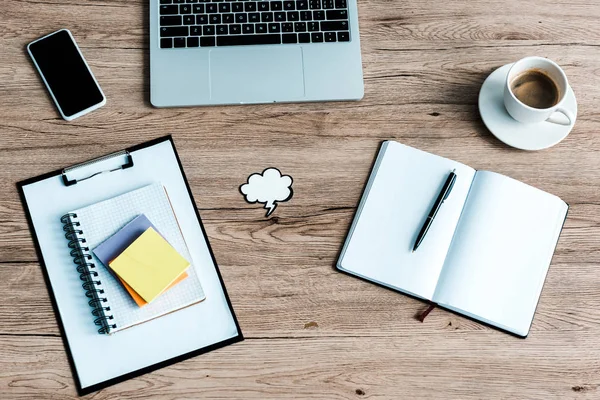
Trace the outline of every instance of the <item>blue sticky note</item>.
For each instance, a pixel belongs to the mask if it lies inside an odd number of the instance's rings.
[[[116,258],[140,236],[149,228],[151,227],[158,232],[156,228],[145,215],[141,214],[126,225],[120,230],[112,236],[95,248],[93,251],[97,258],[106,266],[108,266],[110,262]]]

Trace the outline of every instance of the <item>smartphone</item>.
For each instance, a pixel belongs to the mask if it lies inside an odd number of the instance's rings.
[[[106,99],[93,74],[78,47],[70,31],[66,29],[62,29],[29,43],[27,47],[28,52],[61,115],[65,120],[70,121],[86,114],[106,104]]]

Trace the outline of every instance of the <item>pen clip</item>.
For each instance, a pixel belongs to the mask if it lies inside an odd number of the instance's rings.
[[[451,179],[450,185],[447,190],[442,201],[445,201],[449,196],[452,190],[455,183],[456,179],[455,169],[453,169],[450,174],[452,181]]]

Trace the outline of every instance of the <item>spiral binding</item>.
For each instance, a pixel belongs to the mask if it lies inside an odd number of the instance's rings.
[[[86,245],[84,234],[80,227],[81,224],[76,220],[78,214],[72,213],[68,213],[61,217],[61,222],[63,225],[64,236],[69,241],[67,246],[71,249],[70,254],[82,281],[83,281],[82,287],[84,288],[86,297],[90,299],[88,303],[92,309],[92,315],[96,317],[94,321],[95,325],[100,326],[98,333],[109,333],[111,329],[117,328],[116,324],[112,322],[115,317],[109,313],[111,309],[107,298],[102,296],[104,293],[101,280],[97,278],[99,273],[95,270],[96,266],[92,261],[92,257],[89,253],[90,249]]]

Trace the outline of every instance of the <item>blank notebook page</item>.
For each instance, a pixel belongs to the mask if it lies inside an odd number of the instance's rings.
[[[383,144],[352,225],[337,268],[388,287],[427,299],[432,299],[441,269],[475,172],[472,168],[456,162],[394,142],[388,141]],[[425,239],[416,253],[412,251],[417,235],[452,169],[456,169],[457,178],[451,194],[444,203]]]
[[[105,294],[118,330],[152,319],[203,300],[205,296],[190,255],[164,187],[160,183],[156,183],[74,211],[80,224],[89,249],[95,248],[139,215],[144,214],[178,253],[192,264],[187,270],[189,277],[163,293],[155,301],[142,307],[138,306],[116,278],[109,271],[91,251],[93,262],[97,265]],[[94,324],[91,317],[89,323]],[[83,302],[82,307],[87,305]]]
[[[555,196],[510,178],[491,172],[477,171],[473,184],[440,278],[434,301],[449,308],[522,336],[527,336],[541,291],[568,208],[565,202]]]

